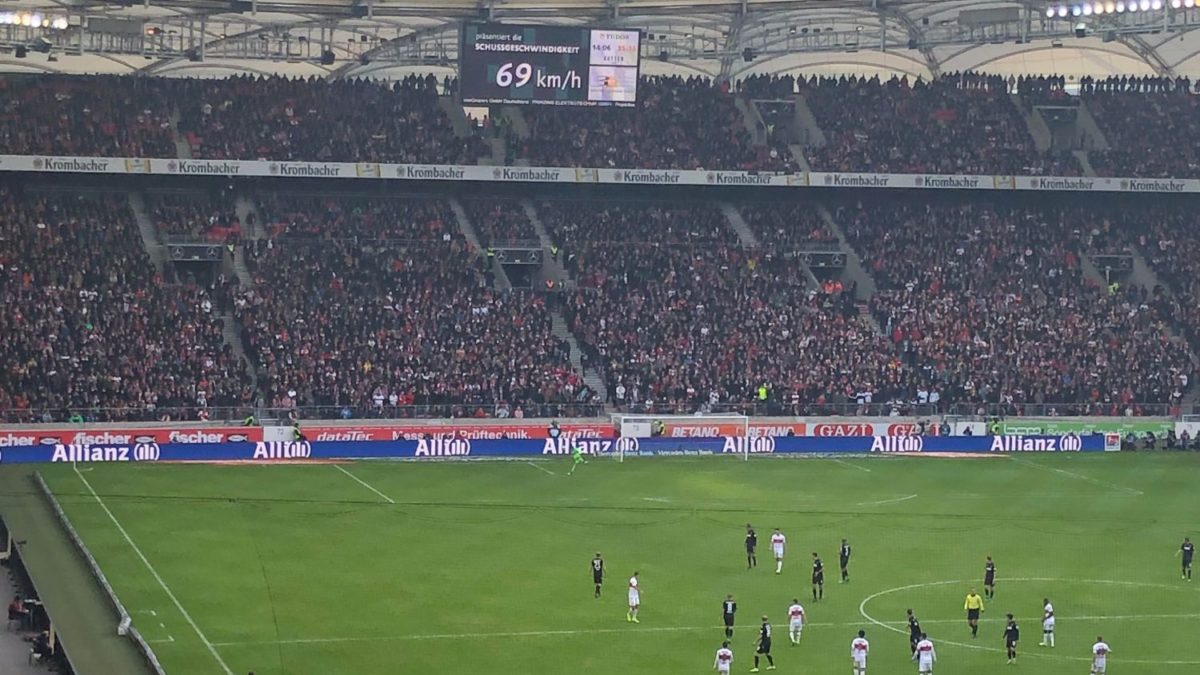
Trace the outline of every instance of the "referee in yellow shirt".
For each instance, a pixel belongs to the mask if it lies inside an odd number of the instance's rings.
[[[976,589],[972,588],[965,598],[964,608],[967,613],[967,620],[972,632],[972,638],[976,638],[978,631],[978,623],[979,617],[984,608],[983,598],[977,594]]]

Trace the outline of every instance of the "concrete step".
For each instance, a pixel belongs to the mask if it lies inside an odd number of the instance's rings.
[[[463,138],[471,136],[473,132],[472,126],[462,106],[454,97],[444,96],[440,96],[438,100],[438,105],[445,113],[450,120],[456,136]]]
[[[449,198],[450,208],[454,214],[460,230],[469,244],[481,255],[486,254],[469,217],[461,203],[457,198]],[[495,287],[499,290],[511,290],[513,286],[501,264],[493,258],[491,268],[495,282]]]
[[[148,210],[144,197],[140,192],[134,191],[128,193],[128,201],[137,223],[144,247],[156,268],[160,273],[164,271],[167,264],[167,260],[165,248],[161,242]]]
[[[238,194],[235,199],[235,212],[243,227],[243,236],[250,239],[260,239],[266,236],[262,215],[252,198],[245,194]],[[251,228],[248,224],[252,219],[255,225]]]
[[[1090,112],[1085,102],[1081,100],[1076,123],[1081,135],[1088,139],[1084,146],[1088,150],[1107,150],[1112,147],[1095,119]]]
[[[1072,153],[1076,158],[1080,164],[1083,171],[1083,176],[1094,177],[1097,175],[1090,161],[1090,157],[1087,151],[1083,150],[1073,150]]]
[[[756,146],[764,146],[766,142],[765,124],[761,115],[756,106],[750,101],[742,97],[734,97],[735,107],[741,112],[744,126]]]
[[[1021,114],[1026,124],[1027,129],[1035,142],[1035,146],[1040,153],[1049,150],[1053,144],[1053,134],[1048,126],[1036,109],[1026,111],[1019,95],[1015,93],[1010,93],[1010,99],[1012,103]]]
[[[251,367],[247,369],[252,379],[252,384],[254,391],[259,392],[258,375],[257,370],[253,365],[253,361],[248,357],[242,340],[238,322],[230,311],[217,316],[223,323],[223,339],[231,348],[235,357],[240,360],[244,361]]]
[[[174,142],[176,149],[177,157],[181,159],[192,159],[192,154],[191,147],[182,133],[178,130],[178,124],[180,117],[178,110],[173,110],[169,118]]]
[[[607,396],[607,390],[604,380],[598,370],[594,369],[585,371],[582,362],[582,351],[575,337],[568,328],[565,318],[560,311],[556,310],[551,313],[552,323],[552,334],[568,343],[570,347],[570,362],[575,371],[582,374],[584,383],[604,400]]]
[[[816,208],[829,229],[838,239],[841,251],[846,255],[846,264],[845,273],[847,278],[857,284],[857,300],[864,301],[874,296],[877,290],[876,284],[863,265],[861,259],[848,240],[844,232],[830,211],[823,205],[818,204]]]
[[[720,203],[720,209],[725,216],[732,229],[736,232],[743,247],[748,248],[758,248],[760,244],[753,232],[736,206],[732,203],[724,201]]]
[[[797,129],[801,131],[801,144],[816,147],[822,147],[828,144],[826,135],[820,127],[804,96],[797,94],[795,98],[796,116],[795,124]]]

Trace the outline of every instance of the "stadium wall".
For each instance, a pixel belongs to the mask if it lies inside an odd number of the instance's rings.
[[[1061,436],[973,436],[965,437],[927,436],[769,437],[664,438],[479,440],[460,438],[435,438],[405,441],[349,442],[269,441],[208,444],[161,444],[150,442],[131,444],[50,444],[7,448],[0,452],[0,464],[39,463],[144,462],[298,462],[350,459],[387,459],[412,460],[487,458],[528,458],[569,455],[573,442],[578,442],[589,455],[622,454],[626,456],[715,455],[852,455],[944,453],[995,454],[1030,452],[1095,452],[1119,450],[1120,436],[1115,434],[1084,436],[1070,434]]]

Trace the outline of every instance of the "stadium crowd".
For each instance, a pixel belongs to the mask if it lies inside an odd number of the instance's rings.
[[[581,376],[570,369],[568,345],[553,335],[546,299],[525,291],[499,292],[490,287],[483,258],[447,227],[448,205],[434,200],[315,198],[286,200],[286,217],[278,203],[265,210],[272,237],[258,241],[249,249],[248,263],[255,281],[236,298],[236,312],[248,350],[259,367],[259,380],[272,408],[321,407],[325,416],[543,416],[578,403],[583,387]]]
[[[499,246],[538,243],[538,236],[535,228],[519,202],[505,199],[468,199],[461,202],[483,246]]]
[[[810,203],[778,202],[747,202],[738,205],[739,211],[761,246],[783,252],[815,249],[826,250],[837,248],[837,239],[824,221],[814,204]]]
[[[587,167],[793,171],[798,168],[790,153],[771,146],[754,144],[743,118],[727,88],[700,77],[676,77],[643,77],[639,85],[639,105],[637,109],[611,108],[586,111],[553,108],[524,110],[531,136],[523,140],[510,136],[510,142],[523,144],[517,156],[526,157],[532,165]]]
[[[3,187],[0,194],[0,312],[7,330],[0,347],[0,417],[6,421],[106,421],[204,418],[210,408],[243,405],[254,399],[247,363],[236,358],[223,339],[219,312],[227,291],[223,285],[214,289],[193,283],[167,283],[151,265],[125,197],[27,193]]]
[[[945,75],[930,82],[897,77],[882,82],[878,77],[824,77],[800,82],[803,95],[826,137],[827,145],[806,150],[813,170],[857,172],[1079,176],[1081,169],[1071,154],[1043,154],[1037,150],[1019,110],[1010,100],[1007,81],[1003,77],[969,73]]]
[[[1133,286],[1104,287],[1084,277],[1079,256],[1089,247],[1090,232],[1068,226],[1062,211],[976,201],[964,203],[911,202],[846,206],[840,216],[848,235],[881,288],[871,301],[871,309],[925,390],[940,390],[942,400],[1006,404],[1075,402],[1060,413],[1123,414],[1137,403],[1178,403],[1193,373],[1192,351],[1172,338],[1166,317],[1153,307],[1151,291]]]
[[[1104,176],[1170,177],[1183,178],[1200,176],[1200,151],[1194,143],[1183,140],[1196,138],[1200,130],[1200,92],[1192,93],[1190,81],[1185,78],[1146,77],[1136,78],[1123,77],[1083,82],[1084,100],[1112,147],[1107,150],[1094,150],[1089,153],[1090,162],[1098,174]]]
[[[184,193],[160,193],[151,195],[152,217],[161,236],[168,238],[175,236],[180,237],[202,239],[214,243],[236,243],[243,235],[241,222],[236,213],[232,194],[224,192],[217,194],[188,192]]]
[[[539,211],[554,239],[561,242],[580,287],[566,299],[564,313],[588,360],[605,374],[609,400],[623,409],[651,411],[748,410],[800,413],[829,410],[840,405],[903,397],[908,374],[882,337],[861,321],[854,306],[853,288],[828,294],[810,287],[799,265],[774,252],[743,250],[715,205],[572,203],[545,203]]]

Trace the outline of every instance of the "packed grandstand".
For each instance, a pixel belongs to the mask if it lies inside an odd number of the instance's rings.
[[[1200,248],[1194,204],[1177,196],[1082,197],[1067,193],[810,190],[794,194],[649,188],[585,192],[557,189],[518,194],[487,185],[390,186],[317,180],[147,179],[8,174],[0,192],[0,302],[10,338],[0,343],[0,414],[5,422],[237,418],[261,409],[294,410],[299,417],[579,417],[609,409],[680,413],[723,411],[779,415],[1017,412],[1104,415],[1175,414],[1190,403],[1200,341]],[[1200,138],[1200,86],[1183,77],[1090,78],[1067,89],[1064,79],[955,73],[924,81],[915,78],[754,76],[729,84],[696,77],[645,77],[638,109],[511,111],[500,119],[455,117],[453,79],[412,76],[393,82],[240,76],[216,81],[83,75],[0,78],[0,155],[718,170],[797,174],[806,171],[1022,176],[1200,177],[1199,145],[1171,140]],[[1041,148],[1028,118],[1073,109],[1085,111],[1096,131]],[[219,255],[199,264],[169,254],[176,244],[208,243]],[[503,254],[539,249],[538,266],[505,264]]]

